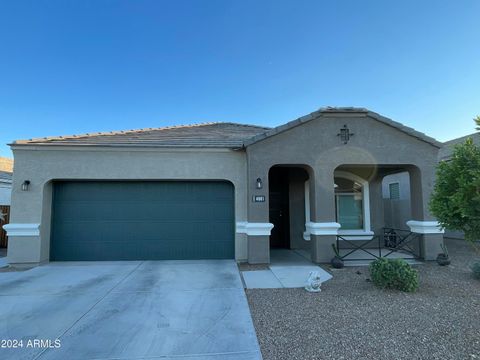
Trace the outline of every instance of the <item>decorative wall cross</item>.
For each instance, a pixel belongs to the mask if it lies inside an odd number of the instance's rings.
[[[340,129],[340,133],[337,134],[337,136],[340,136],[341,142],[342,140],[344,144],[347,144],[350,139],[351,136],[354,136],[354,133],[351,133],[346,124],[342,129]]]

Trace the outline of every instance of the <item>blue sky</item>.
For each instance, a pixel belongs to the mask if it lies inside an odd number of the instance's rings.
[[[16,1],[0,0],[0,156],[12,156],[7,144],[14,139],[214,121],[228,121],[276,126],[325,106],[364,106],[443,141],[474,132],[473,117],[480,114],[480,1],[278,1],[219,0],[125,1],[102,0]]]

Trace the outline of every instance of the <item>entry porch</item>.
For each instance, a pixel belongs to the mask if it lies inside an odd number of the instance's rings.
[[[270,235],[267,239],[267,258],[260,262],[271,262],[271,252],[280,249],[294,250],[315,263],[325,263],[330,261],[337,251],[346,265],[365,265],[380,257],[393,258],[402,258],[413,263],[422,260],[431,260],[441,251],[440,245],[444,239],[435,221],[421,221],[412,219],[425,219],[424,178],[417,167],[409,165],[360,165],[341,165],[334,169],[329,187],[319,182],[317,172],[307,166],[277,165],[270,167],[268,178],[269,221],[273,226]],[[321,217],[326,218],[327,213],[330,221],[318,221]],[[318,200],[321,195],[324,201]]]

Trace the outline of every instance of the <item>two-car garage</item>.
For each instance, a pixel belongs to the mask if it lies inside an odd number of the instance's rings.
[[[150,260],[233,259],[235,254],[234,237],[234,190],[231,182],[221,181],[67,181],[54,183],[53,198],[50,261]]]

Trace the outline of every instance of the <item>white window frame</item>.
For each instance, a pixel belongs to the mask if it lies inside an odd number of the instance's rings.
[[[362,185],[363,222],[363,228],[357,229],[342,230],[341,227],[338,231],[338,235],[349,235],[348,237],[344,237],[348,240],[368,240],[372,237],[361,236],[355,237],[355,235],[371,235],[375,234],[371,231],[370,210],[369,183],[368,181],[356,175],[346,171],[334,171],[334,177],[342,178],[357,182]]]
[[[305,206],[305,224],[308,224],[310,221],[310,180],[306,180],[304,184],[304,190],[305,202],[304,200]],[[311,240],[310,233],[306,228],[303,234],[303,238],[306,242]]]
[[[362,187],[363,219],[363,228],[359,229],[344,230],[338,229],[338,235],[344,236],[348,240],[370,240],[374,234],[371,230],[370,211],[369,182],[366,180],[354,174],[344,171],[335,171],[334,177],[344,178],[350,180],[360,183]],[[305,202],[305,222],[307,225],[310,221],[310,180],[306,180],[304,186]],[[303,234],[303,239],[306,241],[310,241],[310,233],[306,228]],[[354,236],[356,235],[363,235],[361,236]],[[369,235],[371,236],[364,236]]]

